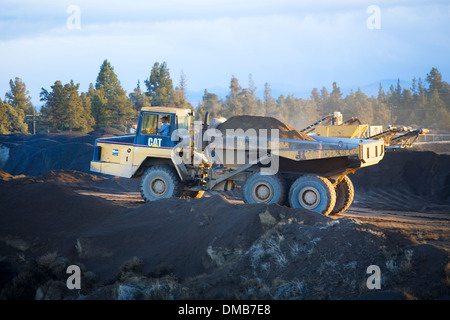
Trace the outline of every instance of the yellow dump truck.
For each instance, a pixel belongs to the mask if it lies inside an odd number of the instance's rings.
[[[238,185],[242,188],[243,200],[247,203],[261,203],[287,205],[295,208],[300,207],[325,214],[337,214],[346,210],[353,201],[354,189],[348,174],[367,166],[377,164],[384,156],[384,141],[316,136],[310,140],[279,139],[276,130],[271,132],[270,137],[263,129],[259,132],[238,130],[221,132],[211,125],[207,114],[204,121],[194,121],[194,113],[188,109],[157,107],[144,107],[141,111],[135,135],[96,139],[90,171],[99,173],[136,179],[140,179],[140,193],[147,202],[170,197],[199,197],[207,190],[231,190]]]

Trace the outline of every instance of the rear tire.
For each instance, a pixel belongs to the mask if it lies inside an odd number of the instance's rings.
[[[146,202],[159,200],[160,199],[175,197],[180,197],[183,192],[183,185],[176,172],[171,168],[167,166],[154,166],[147,170],[142,177],[140,185],[140,189],[141,195]]]
[[[349,177],[345,176],[340,182],[340,183],[336,185],[335,189],[336,193],[336,203],[333,210],[332,209],[331,214],[339,214],[343,212],[349,208],[353,201],[354,197],[354,187]]]
[[[302,208],[326,215],[329,215],[335,206],[336,198],[336,194],[335,189],[329,180],[323,177],[310,175],[306,175],[297,179],[292,185],[289,192],[289,203],[292,208]]]
[[[286,184],[283,178],[278,175],[261,175],[259,172],[252,175],[245,183],[243,187],[243,198],[246,203],[256,203],[277,204],[282,205],[286,203],[287,188]]]

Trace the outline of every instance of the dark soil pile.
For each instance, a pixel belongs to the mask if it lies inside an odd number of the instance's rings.
[[[107,177],[100,175],[95,175],[73,170],[53,170],[34,178],[35,181],[40,182],[51,182],[68,187],[75,190],[87,189],[93,191],[97,190],[100,191],[105,191],[118,193],[123,192],[139,192],[139,180],[119,177]],[[23,176],[14,176],[18,178]],[[0,180],[1,178],[1,170],[0,172]]]
[[[434,152],[438,154],[445,154],[450,155],[450,142],[446,141],[447,142],[440,142],[421,144],[417,144],[413,145],[412,149],[416,151],[430,151]]]
[[[107,136],[112,136],[123,135],[121,131],[111,128],[101,128],[87,134],[78,132],[54,133],[30,135],[24,134],[0,135],[0,146],[9,149],[9,157],[1,169],[13,175],[23,174],[31,176],[38,176],[57,169],[74,170],[89,173],[90,163],[93,153],[93,146],[96,138]]]
[[[450,155],[442,154],[426,151],[397,150],[399,151],[388,151],[379,164],[358,170],[355,174],[349,176],[355,187],[355,200],[357,204],[374,208],[421,211],[425,212],[436,211],[447,211],[450,203]]]
[[[447,273],[448,253],[431,245],[420,245],[397,233],[393,233],[346,218],[335,220],[313,212],[274,205],[254,204],[234,204],[219,195],[198,199],[166,199],[129,209],[95,197],[79,195],[60,183],[29,179],[14,178],[0,182],[0,280],[0,298],[5,299],[336,299],[399,298],[437,299],[448,296]],[[382,268],[383,290],[373,293],[366,286],[368,266],[374,264]],[[79,293],[66,288],[66,268],[70,265],[78,265],[82,271],[82,288]],[[68,181],[68,172],[64,172],[63,179]]]
[[[26,178],[26,176],[24,175],[12,175],[5,171],[1,170],[0,171],[0,180],[7,181],[13,179]]]
[[[286,124],[272,117],[252,116],[242,115],[244,116],[234,116],[230,118],[225,122],[218,125],[217,129],[221,131],[224,136],[227,129],[243,129],[245,132],[249,129],[255,129],[257,134],[259,134],[258,130],[263,129],[267,129],[267,135],[269,138],[271,133],[270,130],[273,129],[279,129],[279,139],[286,139],[305,140],[314,141],[313,138]]]
[[[83,172],[72,170],[52,170],[38,177],[37,179],[42,180],[46,182],[52,182],[66,184],[79,184],[81,185],[107,180],[107,178],[94,175]]]

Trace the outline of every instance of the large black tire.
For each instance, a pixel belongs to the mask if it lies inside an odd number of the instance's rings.
[[[262,175],[258,172],[250,177],[245,183],[243,187],[243,198],[246,203],[256,203],[277,204],[281,205],[285,204],[286,200],[287,192],[287,187],[285,182],[283,178],[278,175]]]
[[[302,208],[320,213],[325,215],[329,215],[335,206],[336,198],[336,194],[335,189],[329,180],[323,177],[310,175],[306,175],[297,179],[292,185],[289,192],[289,203],[292,208]]]
[[[336,202],[334,208],[331,212],[331,214],[339,214],[343,212],[349,208],[353,201],[354,197],[354,187],[349,177],[344,175],[344,178],[337,184],[335,188],[336,194]]]
[[[141,195],[146,202],[159,200],[160,199],[175,197],[179,197],[182,195],[184,187],[175,170],[167,166],[153,166],[145,172],[141,179],[140,188]]]

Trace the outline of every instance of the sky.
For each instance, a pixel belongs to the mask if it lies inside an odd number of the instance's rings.
[[[415,77],[425,79],[432,67],[438,68],[447,83],[450,76],[450,1],[401,0],[381,1],[349,0],[341,1],[321,0],[309,1],[287,0],[206,0],[124,1],[60,0],[56,1],[0,0],[0,99],[10,90],[9,81],[19,76],[26,85],[35,107],[40,107],[39,94],[43,88],[48,90],[59,79],[63,84],[72,81],[80,84],[80,91],[87,91],[90,83],[95,83],[102,62],[106,59],[111,63],[124,89],[130,94],[140,81],[142,89],[154,62],[166,62],[175,86],[179,84],[180,76],[183,72],[187,81],[188,99],[196,106],[204,90],[225,95],[229,89],[231,77],[235,76],[243,88],[248,86],[250,73],[257,88],[257,93],[262,94],[266,82],[270,84],[274,96],[279,93],[304,95],[308,96],[313,88],[331,87],[334,81],[342,89],[375,88],[380,82],[402,80],[406,85]]]

